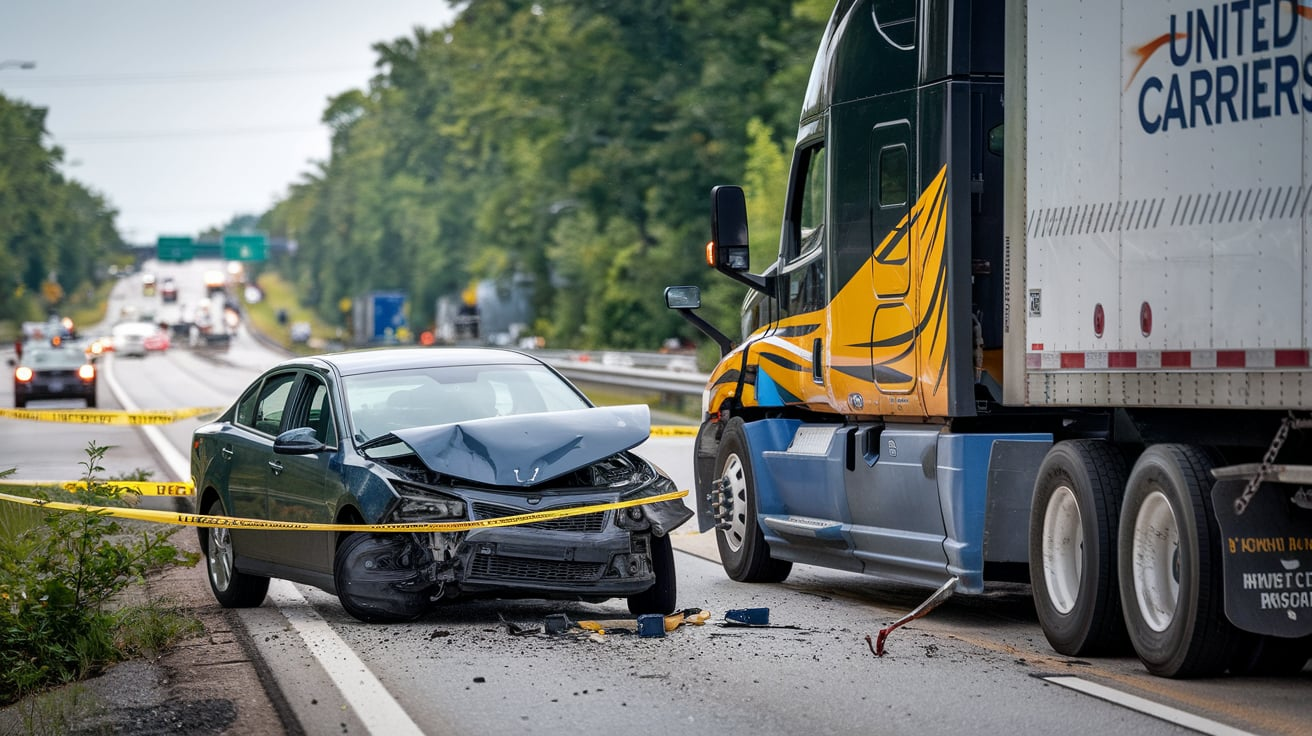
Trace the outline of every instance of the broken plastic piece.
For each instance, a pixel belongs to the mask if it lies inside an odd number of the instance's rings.
[[[570,627],[571,623],[566,614],[561,613],[559,614],[550,614],[544,617],[544,623],[546,634],[558,634],[563,633]]]
[[[659,614],[644,614],[637,617],[637,631],[639,636],[644,637],[664,637],[666,632],[665,623],[665,617]]]
[[[729,623],[741,625],[769,625],[769,608],[750,608],[748,609],[733,609],[725,612],[725,620]]]
[[[871,646],[871,638],[868,634],[865,638],[873,654],[879,657],[883,657],[885,640],[891,632],[905,624],[924,616],[949,598],[955,591],[955,586],[959,578],[955,576],[950,579],[933,594],[915,609],[893,623],[879,631],[875,643]]]

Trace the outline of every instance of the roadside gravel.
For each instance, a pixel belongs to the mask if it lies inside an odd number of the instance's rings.
[[[153,576],[130,594],[173,602],[204,625],[203,633],[179,642],[156,658],[132,660],[115,665],[96,678],[71,684],[23,700],[0,711],[0,736],[15,734],[127,734],[153,736],[159,734],[232,735],[299,734],[303,733],[258,659],[233,613],[218,606],[210,592],[203,561],[192,568],[178,567]],[[185,527],[172,536],[172,544],[184,550],[199,552],[196,531]]]

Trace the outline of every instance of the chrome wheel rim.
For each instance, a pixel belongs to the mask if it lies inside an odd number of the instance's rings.
[[[233,551],[229,530],[225,528],[209,528],[208,533],[208,540],[206,556],[210,579],[216,590],[226,591],[232,581],[233,571]]]
[[[727,482],[730,507],[730,518],[728,528],[723,530],[725,541],[730,550],[736,553],[740,551],[746,542],[747,534],[747,482],[744,466],[736,452],[728,457],[724,466],[722,476]]]
[[[1133,535],[1131,567],[1137,608],[1143,621],[1152,631],[1160,633],[1165,631],[1175,618],[1180,593],[1180,536],[1178,524],[1169,499],[1159,490],[1154,490],[1145,498],[1136,516]]]
[[[1082,578],[1083,552],[1084,542],[1082,520],[1078,503],[1071,488],[1063,485],[1055,490],[1048,503],[1043,520],[1042,541],[1043,574],[1049,600],[1054,608],[1061,614],[1067,615],[1075,608]]]

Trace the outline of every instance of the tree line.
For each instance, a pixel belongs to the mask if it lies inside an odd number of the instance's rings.
[[[0,95],[0,320],[39,320],[62,303],[66,296],[101,281],[111,253],[124,245],[115,226],[116,212],[102,196],[74,180],[65,178],[58,169],[64,154],[59,147],[46,144],[46,110]]]
[[[758,271],[775,255],[786,168],[811,61],[832,5],[831,0],[535,0],[465,0],[450,25],[375,45],[378,72],[366,89],[343,92],[329,102],[322,117],[332,134],[331,152],[261,219],[264,229],[299,243],[295,254],[274,265],[296,284],[302,300],[326,316],[336,315],[340,299],[386,288],[408,292],[412,325],[432,324],[437,297],[458,295],[479,279],[531,284],[535,331],[555,345],[651,349],[670,336],[694,334],[662,302],[663,286],[679,283],[703,285],[707,316],[732,328],[742,289],[709,274],[700,253],[709,236],[709,188],[720,183],[741,183],[747,189]]]

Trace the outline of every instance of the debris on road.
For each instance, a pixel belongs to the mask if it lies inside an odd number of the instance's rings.
[[[866,635],[865,639],[872,653],[877,657],[882,657],[884,653],[884,647],[886,639],[891,632],[902,626],[927,614],[950,597],[954,592],[958,577],[953,576],[942,586],[916,608],[892,624],[880,630],[874,643],[872,643],[871,635]]]

